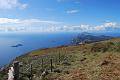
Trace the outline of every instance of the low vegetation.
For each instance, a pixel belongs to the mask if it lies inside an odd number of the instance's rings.
[[[32,64],[33,66],[32,73],[33,71],[33,80],[120,80],[120,38],[115,38],[117,39],[113,39],[99,42],[87,44],[78,45],[74,46],[66,46],[54,48],[38,50],[33,51],[25,55],[16,58],[17,61],[21,62],[22,66],[21,64],[20,72],[24,73],[29,74],[30,70],[29,69],[29,64]],[[22,77],[21,80],[28,80],[28,78],[27,76],[19,75]],[[51,73],[50,60],[51,58],[53,61],[52,67],[53,71]],[[46,72],[45,76],[44,74],[43,76],[43,72]],[[4,80],[6,79],[1,78],[0,80]],[[1,75],[0,73],[0,77],[4,77]]]

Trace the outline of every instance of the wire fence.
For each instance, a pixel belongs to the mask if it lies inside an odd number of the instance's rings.
[[[33,79],[34,74],[37,74],[39,76],[47,73],[46,72],[46,71],[51,72],[53,72],[60,64],[64,62],[64,64],[69,64],[67,63],[70,59],[70,57],[68,57],[68,56],[64,54],[59,53],[55,55],[47,55],[43,56],[45,55],[38,57],[40,56],[34,56],[33,58],[34,60],[28,62],[30,63],[25,65],[25,63],[19,62],[17,61],[13,63],[14,65],[14,77],[15,79],[13,80],[20,80],[20,78],[26,77],[30,80],[34,80]]]

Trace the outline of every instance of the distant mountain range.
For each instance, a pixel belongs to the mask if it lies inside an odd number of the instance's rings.
[[[73,38],[72,43],[74,45],[86,43],[89,43],[101,41],[110,39],[114,38],[111,36],[101,35],[97,35],[90,33],[84,32],[77,35],[77,36]]]

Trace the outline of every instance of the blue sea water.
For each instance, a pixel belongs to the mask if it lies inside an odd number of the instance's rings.
[[[71,42],[72,38],[76,36],[79,33],[71,33],[73,32],[65,33],[66,32],[62,33],[18,33],[12,32],[14,33],[0,33],[0,65],[3,65],[8,63],[16,57],[31,51],[34,50],[42,48],[46,48],[55,47],[63,45],[69,45]],[[15,47],[11,47],[16,45],[18,44],[22,44],[22,46]]]

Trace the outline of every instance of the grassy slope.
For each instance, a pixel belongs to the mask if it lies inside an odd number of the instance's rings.
[[[26,71],[25,71],[28,66],[28,64],[32,63],[33,65],[33,72],[35,76],[34,80],[40,80],[41,68],[41,60],[43,57],[44,61],[44,67],[45,69],[49,69],[49,59],[52,58],[54,59],[53,63],[54,67],[54,72],[50,73],[49,74],[45,76],[44,80],[120,80],[120,38],[115,38],[117,39],[113,39],[96,43],[87,44],[74,46],[70,46],[53,48],[48,49],[38,50],[32,52],[28,54],[17,58],[18,61],[23,62],[23,66],[24,66],[23,72],[28,72]],[[60,64],[58,64],[58,55],[60,52],[61,60]],[[56,73],[55,71],[56,69]]]

